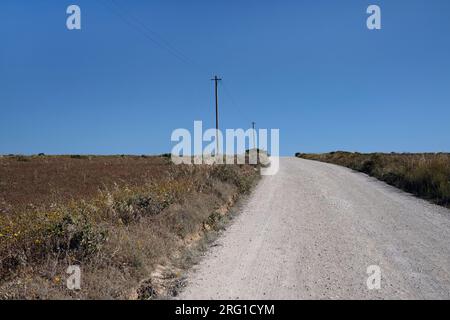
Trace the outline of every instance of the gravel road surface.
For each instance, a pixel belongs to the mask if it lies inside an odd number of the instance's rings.
[[[187,285],[178,298],[184,299],[434,299],[450,299],[450,210],[423,201],[367,176],[339,166],[295,158],[282,158],[278,175],[264,177],[244,205],[241,212],[200,262],[188,275]],[[367,268],[372,265],[379,266],[381,273],[380,289],[369,290]]]

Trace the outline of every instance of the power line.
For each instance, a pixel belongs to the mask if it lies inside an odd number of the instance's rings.
[[[133,29],[142,35],[160,48],[166,51],[183,63],[187,64],[203,74],[207,72],[211,73],[184,54],[156,32],[151,29],[140,19],[136,16],[125,10],[118,4],[116,0],[101,0],[100,3],[107,9],[115,15],[132,29]],[[215,80],[215,91],[216,113],[216,133],[218,138],[219,123],[218,106],[218,84],[221,79],[216,76],[211,80]],[[222,82],[222,86],[226,94],[237,108],[240,109],[240,106],[232,94]],[[219,151],[218,140],[217,142],[217,152]]]
[[[239,109],[240,109],[240,105],[231,93],[224,81],[222,81],[221,84],[222,88],[223,88],[225,93],[230,99],[233,104]]]
[[[168,41],[156,32],[148,27],[144,22],[135,15],[132,14],[128,11],[127,15],[133,20],[137,22],[141,27],[151,34],[156,38],[164,45],[171,50],[180,56],[186,61],[191,64],[196,66],[197,67],[201,67],[195,61],[191,59],[176,48]],[[115,4],[117,8],[123,11],[124,11],[116,1],[117,0],[109,0],[112,2],[111,3]]]
[[[99,2],[106,8],[120,19],[131,28],[139,33],[159,47],[161,49],[165,50],[180,61],[193,67],[201,71],[206,73],[204,69],[199,65],[180,51],[177,49],[161,36],[146,25],[138,18],[136,16],[129,13],[124,13],[124,11],[116,1],[112,0],[108,1],[108,0],[101,1]]]
[[[154,36],[150,34],[146,29],[128,17],[122,12],[121,8],[117,8],[117,4],[115,2],[111,2],[107,0],[100,1],[106,8],[120,19],[131,28],[140,33],[145,37],[156,45],[160,48],[167,51],[181,61],[187,63],[186,59],[175,50],[172,49],[171,46],[165,45],[158,39]]]

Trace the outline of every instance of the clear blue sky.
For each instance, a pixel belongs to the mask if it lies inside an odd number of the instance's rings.
[[[123,10],[119,16],[110,0],[2,0],[0,6],[0,153],[95,154],[135,154],[171,152],[170,134],[175,128],[192,128],[194,120],[204,120],[205,126],[214,127],[213,86],[210,78],[215,72],[224,78],[221,89],[221,127],[226,128],[248,128],[253,119],[259,127],[280,129],[282,155],[298,152],[322,152],[334,150],[368,151],[450,151],[450,0],[344,1],[307,0],[277,1],[249,0],[165,1],[114,0]],[[66,7],[74,2],[82,8],[82,31],[66,30]],[[382,31],[369,31],[366,27],[366,8],[371,4],[379,4],[382,10]],[[160,42],[167,41],[193,63],[181,60]]]

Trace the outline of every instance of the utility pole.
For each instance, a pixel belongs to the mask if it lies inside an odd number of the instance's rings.
[[[222,79],[217,77],[217,75],[215,75],[213,79],[210,80],[215,81],[215,99],[216,117],[216,150],[215,154],[218,155],[219,153],[219,124],[218,105],[218,81],[221,81]]]
[[[256,143],[256,139],[255,135],[256,133],[255,128],[255,124],[257,123],[253,122],[252,121],[252,126],[253,132],[252,130],[253,136],[253,146],[256,150],[257,148]]]

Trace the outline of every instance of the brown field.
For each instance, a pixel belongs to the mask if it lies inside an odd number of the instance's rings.
[[[0,158],[0,213],[8,210],[20,211],[27,208],[46,206],[53,204],[66,203],[70,200],[88,199],[97,195],[100,190],[106,190],[115,186],[122,186],[127,185],[138,186],[147,181],[161,178],[167,167],[168,159],[161,157],[146,157],[130,156],[124,157],[106,156],[102,157],[76,156],[53,156],[31,157],[16,156]]]
[[[258,176],[258,167],[247,165],[231,165],[200,166],[174,165],[165,157],[116,156],[12,156],[0,158],[0,298],[7,299],[86,298],[153,298],[176,294],[176,288],[182,284],[182,271],[195,260],[195,254],[228,218],[229,209],[241,195],[247,193]],[[67,277],[66,270],[69,265],[80,265],[82,270],[82,289],[78,291],[68,291],[65,281]]]
[[[446,153],[430,153],[412,154],[406,153],[402,154],[392,153],[388,154],[384,153],[377,153],[367,154],[344,152],[334,152],[322,154],[307,154],[299,153],[295,155],[301,158],[326,162],[344,166],[367,174],[375,177],[389,184],[440,205],[450,207],[450,154]]]

